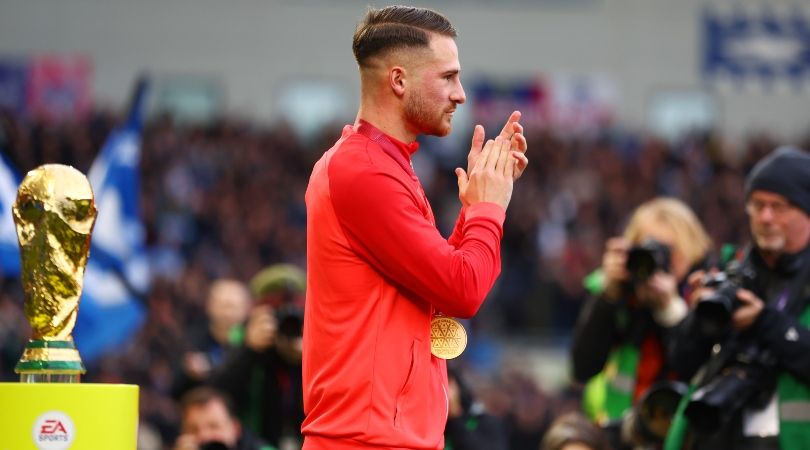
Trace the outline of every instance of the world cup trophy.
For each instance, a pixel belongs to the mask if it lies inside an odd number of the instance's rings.
[[[15,369],[23,383],[78,383],[85,369],[71,334],[76,321],[86,265],[88,258],[92,231],[97,213],[92,188],[86,176],[71,166],[48,164],[29,171],[19,187],[17,197],[12,209],[21,252],[22,281],[25,298],[24,312],[31,325],[33,333]]]

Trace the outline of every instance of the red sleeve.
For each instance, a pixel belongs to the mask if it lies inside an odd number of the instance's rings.
[[[453,247],[457,248],[460,242],[463,237],[463,230],[465,219],[465,211],[466,207],[462,206],[460,211],[453,231],[448,239],[448,243]]]
[[[352,248],[373,267],[399,287],[434,305],[439,311],[452,316],[466,318],[475,314],[493,285],[500,271],[500,243],[505,210],[495,203],[481,203],[465,208],[456,246],[450,245],[424,216],[419,207],[421,201],[411,183],[415,183],[401,168],[391,161],[379,161],[377,166],[366,151],[376,151],[376,147],[371,146],[336,155],[329,166],[330,194],[337,217]]]

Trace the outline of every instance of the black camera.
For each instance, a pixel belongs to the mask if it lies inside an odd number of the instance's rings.
[[[754,275],[750,270],[746,269],[734,260],[726,267],[726,271],[707,275],[703,281],[703,285],[713,289],[710,293],[701,297],[695,307],[695,319],[699,331],[703,336],[714,339],[720,338],[730,331],[733,313],[742,304],[737,298],[737,291],[742,288],[750,289],[753,284]]]
[[[733,351],[729,362],[719,367],[722,367],[707,376],[708,382],[694,392],[684,412],[689,421],[691,429],[698,434],[710,434],[722,429],[743,406],[758,408],[764,407],[770,399],[776,386],[776,358],[768,351],[762,350],[754,343],[740,344],[733,342],[729,344],[739,347]]]
[[[639,245],[631,247],[627,255],[626,267],[634,284],[648,280],[656,271],[670,272],[670,260],[671,250],[669,246],[653,239],[647,239]]]
[[[664,442],[681,399],[689,389],[684,383],[666,380],[655,383],[646,390],[639,400],[638,404],[633,409],[631,414],[626,418],[623,428],[624,441],[639,445],[660,444]]]
[[[740,306],[740,301],[736,298],[737,291],[741,288],[736,281],[730,278],[727,273],[722,272],[714,274],[707,275],[702,285],[713,288],[713,291],[701,297],[695,307],[695,319],[699,332],[704,336],[711,338],[719,338],[730,330],[732,316],[735,310]]]
[[[617,449],[653,446],[658,446],[664,442],[679,404],[683,396],[689,390],[685,383],[675,381],[663,380],[655,383],[645,390],[638,402],[619,419],[606,424],[604,429],[612,447]]]
[[[302,336],[303,332],[303,309],[297,306],[290,304],[280,306],[275,312],[277,323],[277,328],[279,336],[290,338],[298,338]]]
[[[743,406],[762,407],[770,400],[776,385],[776,357],[768,350],[761,348],[753,336],[741,334],[727,340],[705,368],[702,386],[694,392],[684,413],[689,420],[691,428],[698,434],[709,434],[723,428]],[[705,286],[715,288],[712,292],[700,298],[695,308],[694,316],[699,333],[717,342],[731,331],[732,315],[741,304],[737,297],[737,291],[742,288],[756,290],[755,272],[748,266],[733,261],[727,265],[725,272],[708,275],[704,281]]]

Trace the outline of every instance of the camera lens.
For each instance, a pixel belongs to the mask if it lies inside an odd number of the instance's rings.
[[[665,244],[651,239],[645,241],[640,245],[632,247],[628,252],[626,265],[632,281],[636,283],[642,282],[648,279],[658,270],[669,272],[670,248]]]
[[[221,442],[217,441],[212,441],[201,444],[200,447],[199,445],[200,450],[230,450],[228,446],[225,444]]]
[[[704,336],[712,338],[716,338],[720,337],[730,329],[733,312],[738,307],[739,303],[736,299],[737,288],[733,283],[727,282],[718,287],[716,291],[700,299],[695,308],[695,315],[699,331]]]

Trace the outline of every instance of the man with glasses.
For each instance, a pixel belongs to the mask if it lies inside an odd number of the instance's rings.
[[[676,426],[671,430],[666,449],[682,448],[703,449],[810,449],[810,299],[810,158],[810,154],[796,148],[782,147],[759,162],[748,175],[745,186],[746,208],[750,221],[752,244],[739,258],[737,272],[743,275],[728,292],[730,325],[723,333],[707,335],[699,304],[724,295],[722,289],[714,290],[703,285],[698,276],[693,279],[692,310],[679,327],[671,355],[671,364],[681,373],[696,373],[701,364],[702,368],[693,381],[697,391],[690,396],[684,416],[689,420],[692,437],[685,440],[686,446],[672,444]]]

